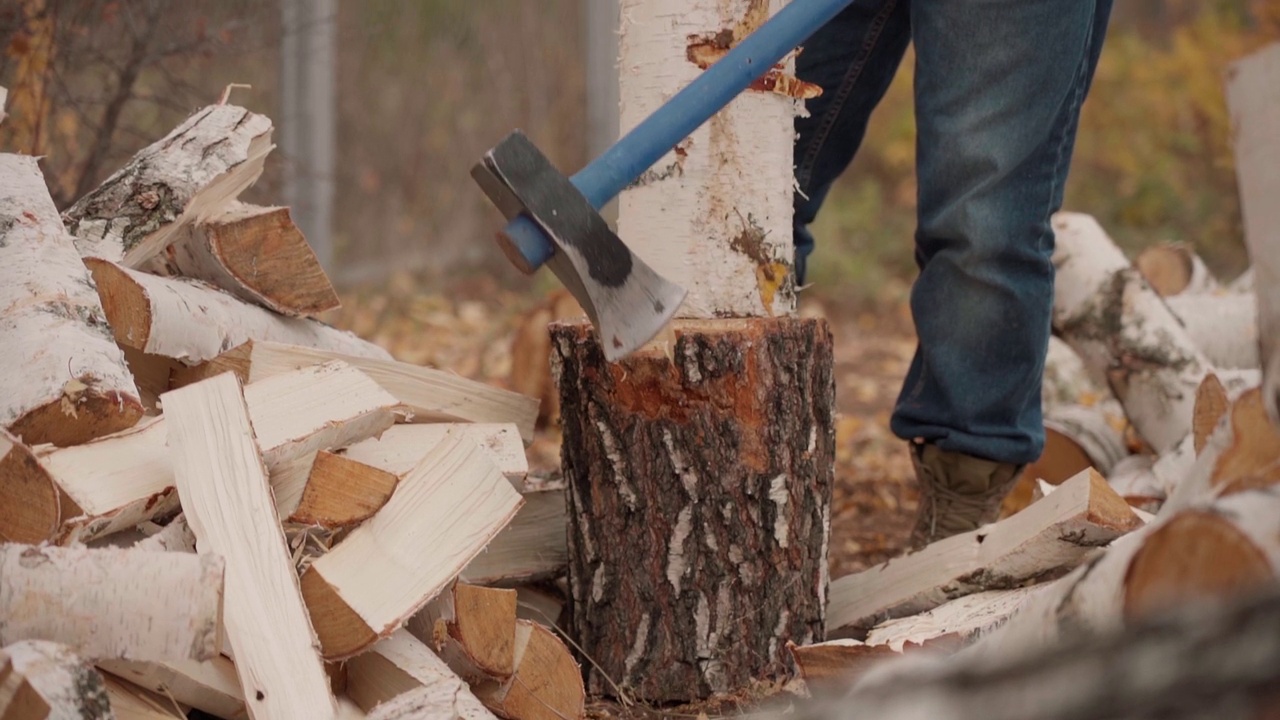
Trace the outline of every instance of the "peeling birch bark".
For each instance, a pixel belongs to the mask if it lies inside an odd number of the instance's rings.
[[[61,521],[54,539],[60,544],[91,541],[178,509],[172,460],[166,445],[167,421],[164,416],[148,419],[131,429],[82,445],[41,454],[40,463],[62,493]],[[268,378],[245,387],[244,393],[264,460],[271,467],[280,466],[324,447],[339,446],[365,439],[393,425],[401,405],[360,371],[335,361]]]
[[[1259,352],[1264,375],[1264,402],[1272,422],[1280,425],[1280,209],[1274,199],[1280,196],[1280,135],[1276,125],[1280,109],[1280,45],[1275,43],[1233,64],[1228,75],[1226,95],[1234,136],[1234,151],[1246,245],[1252,263],[1260,342]]]
[[[101,675],[69,647],[48,641],[31,640],[12,644],[0,650],[0,718],[19,720],[114,720],[107,692]]]
[[[94,285],[61,222],[35,157],[0,153],[0,336],[7,340],[0,344],[0,425],[29,445],[45,444],[73,445],[132,426],[143,414],[138,389],[114,340]]]
[[[232,662],[224,657],[219,656],[203,662],[187,661],[173,661],[152,663],[117,660],[99,660],[96,665],[102,670],[183,704],[222,718],[234,718],[247,717],[242,691]]]
[[[1240,293],[1185,295],[1164,299],[1169,308],[1182,323],[1187,334],[1196,346],[1215,367],[1223,369],[1256,369],[1260,367],[1256,300],[1252,295]]]
[[[265,158],[274,147],[271,142],[272,125],[270,119],[233,105],[213,105],[197,111],[163,138],[137,152],[123,167],[62,214],[68,228],[75,235],[81,256],[102,258],[138,269],[168,246],[185,225],[210,218],[224,205],[253,184],[261,173]]]
[[[226,558],[225,624],[235,652],[235,665],[251,716],[257,719],[302,717],[330,720],[336,715],[336,703],[316,648],[282,530],[274,512],[269,486],[238,379],[224,374],[165,395],[168,442],[182,508],[201,546]]]
[[[0,645],[35,638],[69,645],[85,658],[121,658],[141,660],[208,659],[218,654],[217,641],[222,608],[224,560],[218,556],[108,549],[65,548],[10,544],[0,545]]]
[[[479,587],[463,583],[455,583],[407,621],[406,628],[413,636],[425,643],[456,673],[473,686],[487,680],[505,680],[515,672],[514,640],[517,626],[517,594],[515,590]]]
[[[1190,244],[1173,242],[1154,244],[1143,249],[1134,259],[1133,264],[1156,293],[1167,299],[1182,295],[1191,295],[1211,292],[1219,289],[1219,283]]]
[[[349,659],[347,694],[363,710],[385,718],[435,718],[465,720],[496,720],[474,695],[468,685],[425,645],[402,628],[376,644],[366,652]]]
[[[190,224],[183,228],[163,256],[163,263],[171,274],[203,280],[243,300],[287,316],[312,317],[340,306],[338,297],[312,249],[292,219],[288,207],[264,207],[232,202],[206,221]]]
[[[1091,216],[1060,211],[1052,220],[1057,243],[1053,259],[1057,272],[1053,317],[1054,329],[1080,354],[1096,381],[1108,383],[1137,431],[1159,454],[1169,451],[1189,432],[1195,391],[1205,374],[1214,368],[1161,298],[1151,288]]]
[[[34,452],[4,430],[0,428],[0,541],[37,544],[53,536],[61,520],[61,512],[58,488],[46,469],[40,464]]]
[[[492,423],[514,423],[525,441],[531,442],[538,409],[538,400],[442,371],[374,357],[358,357],[342,354],[342,351],[269,342],[256,338],[222,354],[208,363],[175,374],[173,386],[177,387],[231,369],[247,384],[308,365],[341,359],[361,370],[398,398],[413,411],[412,421],[422,423],[457,422]]]
[[[432,450],[402,481],[391,499],[376,515],[355,529],[328,553],[314,561],[301,576],[302,592],[326,660],[346,660],[391,633],[449,584],[513,517],[524,501],[475,442],[456,434]]]
[[[955,598],[985,590],[1013,588],[1044,575],[1072,567],[1083,561],[1092,551],[1141,526],[1141,522],[1098,473],[1089,469],[1063,484],[1056,491],[1013,516],[993,524],[934,543],[920,551],[831,582],[828,628],[868,628],[884,621],[929,610]]]
[[[359,357],[390,360],[391,356],[383,349],[350,333],[308,318],[288,318],[243,301],[202,282],[147,274],[96,258],[87,258],[83,261],[91,270],[116,342],[150,354],[168,357],[193,365],[210,360],[229,349],[253,339],[291,343]]]
[[[641,176],[619,199],[618,235],[655,271],[690,291],[677,316],[698,318],[789,315],[795,308],[794,252],[792,243],[794,121],[802,102],[777,93],[749,90],[735,99]],[[624,0],[620,36],[621,130],[627,132],[702,72],[700,47],[734,45],[784,6],[786,0]],[[795,72],[790,58],[782,63],[783,76]]]
[[[476,695],[484,705],[500,716],[512,720],[579,720],[585,717],[585,692],[580,668],[566,646],[545,626],[520,619],[517,623],[514,644],[515,672],[507,679],[499,683],[484,684],[475,689]]]

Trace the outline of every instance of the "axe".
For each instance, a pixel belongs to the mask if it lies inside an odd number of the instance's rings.
[[[473,168],[472,177],[509,222],[496,237],[507,258],[526,275],[546,264],[582,305],[595,329],[607,360],[615,362],[651,340],[677,311],[688,291],[662,277],[640,260],[610,229],[598,211],[626,187],[848,5],[853,0],[793,0],[582,170],[566,179],[523,133],[517,130],[483,155]]]

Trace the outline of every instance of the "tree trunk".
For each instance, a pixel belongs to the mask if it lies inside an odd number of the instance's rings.
[[[636,698],[677,701],[742,687],[752,678],[783,670],[788,640],[803,645],[823,639],[834,440],[831,338],[824,321],[812,319],[758,319],[675,322],[671,356],[649,347],[617,364],[607,364],[590,327],[582,322],[552,325],[553,368],[561,394],[564,469],[569,488],[569,567],[574,632],[584,654],[593,660],[588,678],[592,694],[615,692],[614,682]]]
[[[101,304],[88,273],[75,250],[73,239],[64,230],[35,157],[0,153],[0,338],[0,424],[29,446],[45,443],[73,445],[132,426],[144,414],[138,391],[123,356],[113,340]]]

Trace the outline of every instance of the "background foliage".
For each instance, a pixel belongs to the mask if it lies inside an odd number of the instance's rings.
[[[342,0],[339,4],[339,165],[335,216],[340,262],[333,275],[342,285],[379,284],[395,272],[414,271],[420,283],[438,285],[475,274],[516,290],[545,287],[512,271],[490,240],[499,219],[468,177],[469,166],[480,153],[513,127],[525,129],[567,171],[586,162],[580,0]],[[276,3],[245,0],[9,0],[0,6],[0,84],[10,88],[9,120],[0,126],[0,150],[40,153],[56,200],[63,207],[112,172],[132,152],[159,137],[198,107],[215,101],[229,82],[253,85],[233,92],[232,101],[276,115],[278,47],[282,29]],[[1068,208],[1094,214],[1129,251],[1163,239],[1191,242],[1224,277],[1239,272],[1245,262],[1222,81],[1230,61],[1280,37],[1280,4],[1274,0],[1119,0],[1093,92],[1087,102],[1066,202]],[[914,135],[909,55],[888,96],[875,114],[862,151],[819,219],[812,293],[858,301],[900,296],[914,274],[910,246],[915,214]],[[280,171],[290,160],[277,150],[247,200],[280,203]]]

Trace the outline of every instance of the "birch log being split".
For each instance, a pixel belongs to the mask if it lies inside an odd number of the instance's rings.
[[[412,472],[404,477],[388,504],[307,568],[301,576],[302,592],[326,660],[345,660],[393,632],[450,583],[513,517],[524,501],[477,444],[456,433],[429,453]]]
[[[291,218],[288,207],[261,207],[236,202],[229,205],[207,220],[186,225],[164,255],[164,264],[175,274],[203,280],[244,300],[284,315],[301,317],[312,316],[341,306],[338,297],[311,247]]]
[[[277,374],[331,360],[341,360],[358,368],[398,398],[413,411],[413,421],[423,423],[460,422],[483,423],[514,423],[525,441],[531,442],[538,409],[538,400],[443,371],[377,357],[363,356],[355,357],[340,350],[284,344],[256,338],[223,353],[209,362],[175,373],[172,385],[178,387],[227,370],[234,371],[246,385]]]
[[[35,157],[0,153],[0,336],[6,339],[0,343],[0,427],[6,428],[28,445],[47,443],[73,445],[132,426],[141,418],[143,410],[138,391],[121,352],[113,340],[99,297],[70,237],[64,229]]]
[[[118,171],[63,213],[82,255],[102,258],[138,269],[172,243],[185,224],[208,219],[258,179],[266,156],[274,147],[271,142],[272,125],[270,119],[233,105],[214,105],[197,111],[163,138],[140,150]]]
[[[220,556],[108,549],[65,548],[2,544],[0,550],[0,644],[35,639],[59,642],[75,648],[78,654],[90,659],[117,658],[140,660],[204,660],[215,657],[222,611],[224,561]]]
[[[0,649],[0,718],[18,720],[114,720],[103,678],[93,667],[66,646],[46,641],[34,640],[15,643]]]
[[[336,713],[336,702],[315,645],[284,536],[274,511],[266,471],[254,440],[253,429],[238,380],[229,373],[165,394],[168,441],[182,508],[202,548],[226,557],[225,624],[235,655],[235,665],[251,716],[260,720],[275,718],[310,718],[332,720]]]
[[[383,349],[350,333],[309,318],[288,318],[240,300],[205,283],[181,278],[168,278],[137,271],[97,258],[86,258],[84,262],[92,272],[109,322],[118,343],[146,353],[173,358],[191,366],[210,360],[227,350],[251,339],[271,340],[342,353],[357,357],[391,360],[391,356]]]
[[[1235,63],[1228,74],[1226,95],[1234,133],[1234,150],[1245,238],[1254,273],[1254,290],[1258,307],[1259,349],[1264,376],[1264,403],[1273,422],[1280,424],[1280,206],[1275,201],[1280,195],[1280,128],[1280,43],[1273,44]]]
[[[1057,239],[1054,260],[1058,275],[1054,299],[1053,322],[1055,331],[1077,351],[1096,380],[1109,384],[1136,430],[1159,455],[1169,451],[1189,433],[1196,388],[1212,365],[1187,334],[1183,326],[1091,216],[1060,211],[1052,220]]]
[[[965,594],[1013,587],[1041,575],[1075,566],[1094,550],[1141,526],[1141,522],[1097,473],[1088,469],[1060,486],[1056,491],[1009,518],[983,528],[941,540],[920,551],[832,582],[828,627],[868,628],[885,620],[915,614]]]

